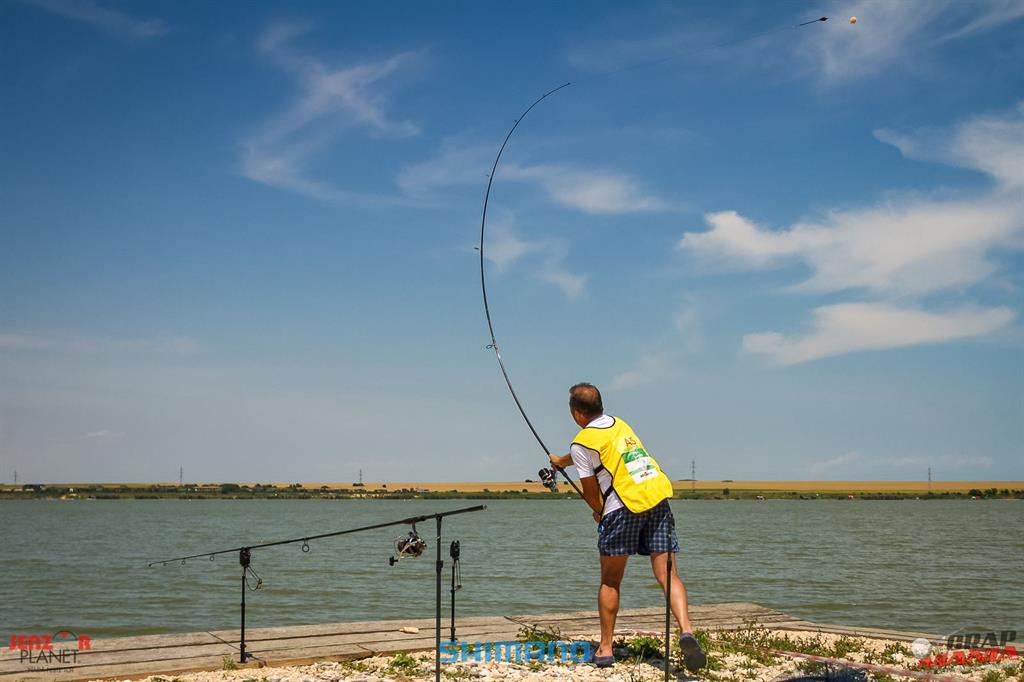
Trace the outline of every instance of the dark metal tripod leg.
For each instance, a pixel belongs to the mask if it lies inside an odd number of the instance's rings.
[[[246,660],[245,629],[245,609],[246,605],[245,601],[246,591],[246,575],[247,567],[243,565],[242,570],[241,587],[242,591],[241,596],[241,619],[240,632],[239,661],[243,664]]]
[[[443,562],[441,556],[441,531],[442,521],[441,517],[436,517],[436,586],[435,619],[435,682],[440,682],[440,659],[441,637],[441,599],[442,577]]]
[[[251,553],[249,547],[242,547],[239,552],[239,562],[242,568],[241,577],[241,614],[240,635],[239,658],[240,663],[245,663],[248,657],[246,652],[245,637],[245,612],[246,604],[245,600],[247,588],[247,584],[246,580],[251,560]]]
[[[457,560],[453,560],[451,583],[451,609],[450,632],[450,641],[456,641],[456,627],[455,623],[456,611],[456,607],[455,603],[456,597],[456,570]]]

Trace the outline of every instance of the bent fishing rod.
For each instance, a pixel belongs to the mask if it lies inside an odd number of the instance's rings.
[[[539,104],[549,96],[569,86],[569,81],[540,96],[517,118],[505,137],[493,162],[484,197],[480,229],[479,256],[480,282],[485,314],[491,341],[487,348],[493,350],[505,382],[520,413],[534,437],[546,455],[550,455],[551,451],[547,447],[529,418],[512,384],[497,342],[488,301],[485,271],[485,232],[489,198],[497,169],[502,155],[513,134],[526,116]],[[797,24],[778,27],[745,38],[739,41],[727,41],[720,44],[708,46],[658,59],[631,65],[607,76],[639,68],[648,67],[679,58],[691,53],[698,52],[750,40],[754,38],[782,31],[796,29],[828,21],[827,15]],[[545,468],[540,470],[539,475],[544,485],[554,492],[558,491],[554,472],[560,473],[576,492],[583,496],[582,491],[561,467],[555,466],[553,470]],[[851,17],[850,24],[857,24],[857,17]]]
[[[480,231],[479,256],[481,289],[485,314],[491,341],[487,348],[493,350],[506,384],[519,411],[546,456],[552,454],[543,441],[528,416],[512,384],[496,338],[489,306],[485,273],[485,233],[488,203],[493,182],[500,159],[510,139],[518,126],[534,107],[549,96],[572,84],[568,82],[547,92],[536,100],[518,117],[504,139],[495,158],[488,179],[483,205]],[[557,492],[557,485],[553,471],[544,467],[539,473],[542,483],[553,492]],[[554,471],[561,473],[565,479],[582,498],[583,493],[562,467],[553,466]]]
[[[249,545],[203,553],[150,562],[147,567],[177,562],[184,564],[189,559],[208,557],[212,562],[217,555],[246,552],[256,549],[301,542],[303,552],[309,552],[309,541],[399,525],[411,525],[415,531],[415,525],[431,519],[438,519],[448,516],[485,510],[486,505],[462,508],[446,512],[422,515],[384,523],[375,524],[334,532],[303,536],[296,538]],[[400,548],[398,554],[402,553]]]

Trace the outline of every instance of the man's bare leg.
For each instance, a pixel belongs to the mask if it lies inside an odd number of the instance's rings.
[[[680,627],[683,632],[693,632],[689,617],[687,595],[686,589],[677,572],[678,556],[674,556],[672,564],[671,609]],[[665,582],[667,558],[668,552],[651,554],[651,563],[654,574],[663,591],[665,591],[666,581]]]
[[[613,646],[614,630],[620,598],[620,587],[628,557],[624,556],[600,556],[601,576],[601,585],[599,589],[598,600],[601,634],[601,641],[595,656],[613,656]]]

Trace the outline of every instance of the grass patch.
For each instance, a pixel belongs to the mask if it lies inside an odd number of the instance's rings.
[[[402,675],[408,677],[412,677],[421,673],[421,662],[407,653],[399,653],[392,657],[387,667],[387,671],[391,674],[396,675]]]
[[[238,669],[238,665],[231,656],[224,656],[222,659],[222,670],[234,670]]]
[[[532,625],[524,625],[517,631],[517,641],[522,642],[542,642],[546,643],[554,641],[564,641],[563,635],[559,628],[553,626],[549,627],[539,627]]]
[[[629,656],[644,660],[650,658],[658,658],[660,659],[664,657],[664,646],[662,640],[656,637],[647,635],[640,635],[624,642],[624,646],[627,650]]]

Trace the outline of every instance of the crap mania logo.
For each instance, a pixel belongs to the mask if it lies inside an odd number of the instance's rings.
[[[976,665],[994,663],[1005,660],[1019,658],[1015,645],[1016,631],[1009,630],[998,632],[951,634],[947,639],[945,652],[931,654],[931,643],[924,639],[914,640],[911,648],[913,653],[919,657],[919,668],[929,669]]]
[[[63,629],[50,634],[11,634],[9,638],[9,650],[20,652],[18,661],[34,670],[56,671],[69,670],[76,664],[80,652],[91,650],[91,636]]]

